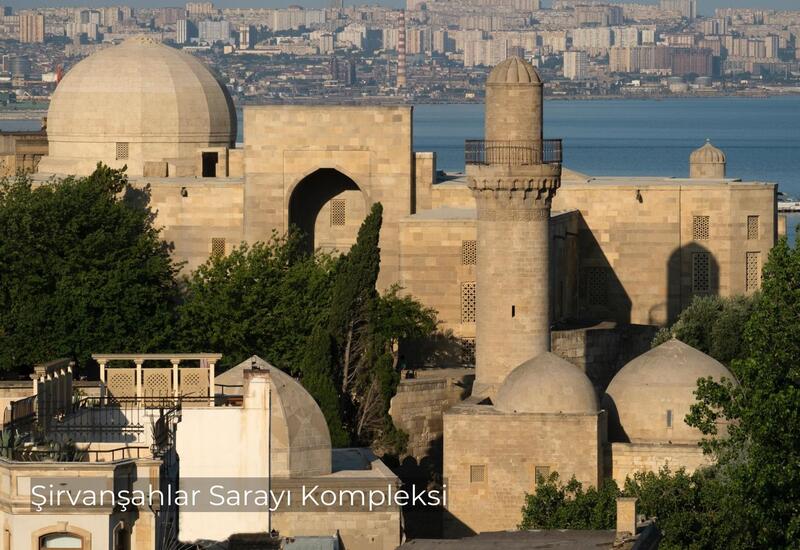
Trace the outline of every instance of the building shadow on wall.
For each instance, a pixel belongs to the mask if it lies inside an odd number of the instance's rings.
[[[597,240],[581,215],[578,222],[579,243],[578,248],[578,298],[576,308],[577,318],[570,321],[587,324],[600,321],[614,321],[621,324],[630,324],[632,303],[630,298]]]
[[[718,295],[720,287],[720,275],[718,262],[708,248],[696,242],[692,242],[676,249],[670,256],[667,265],[667,292],[666,301],[667,321],[669,326],[675,322],[680,314],[689,304],[694,296],[713,295]]]
[[[418,493],[425,490],[446,490],[446,480],[442,478],[443,438],[440,436],[431,442],[429,450],[424,457],[418,459],[412,456],[408,456],[399,461],[395,458],[384,457],[384,460],[401,480],[402,488],[410,493],[414,489]],[[410,503],[403,507],[404,527],[405,537],[410,540],[423,538],[428,539],[437,539],[446,535],[450,537],[475,535],[474,532],[449,513],[445,506],[414,505]]]
[[[330,168],[321,168],[308,175],[299,182],[292,192],[289,203],[289,227],[295,226],[302,234],[307,252],[313,253],[315,245],[315,224],[320,211],[326,203],[344,191],[362,191],[353,180],[338,170]]]

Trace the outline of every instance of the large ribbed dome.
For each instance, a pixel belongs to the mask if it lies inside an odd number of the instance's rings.
[[[487,78],[487,84],[541,84],[542,81],[534,67],[528,61],[516,56],[508,58],[494,67]]]
[[[130,174],[141,174],[144,162],[180,159],[189,162],[196,158],[198,147],[225,147],[234,144],[236,133],[236,119],[232,101],[226,89],[203,63],[191,55],[144,37],[136,37],[93,54],[73,67],[59,84],[52,98],[48,114],[49,155],[43,161],[40,171],[87,173],[99,160],[116,167],[128,164]]]
[[[550,352],[545,352],[515,368],[507,377],[499,389],[494,400],[494,405],[498,410],[511,413],[551,413],[594,414],[598,409],[594,387],[584,372],[579,368]]]
[[[608,386],[602,407],[609,412],[609,436],[614,441],[673,443],[697,442],[702,437],[699,431],[688,426],[683,420],[696,400],[694,395],[698,378],[711,377],[718,382],[722,379],[735,380],[731,372],[723,365],[711,357],[676,339],[672,339],[632,360],[619,371]]]

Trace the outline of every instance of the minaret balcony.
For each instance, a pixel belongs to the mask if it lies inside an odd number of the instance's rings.
[[[465,145],[465,165],[497,165],[518,166],[552,164],[560,164],[562,160],[562,139],[548,139],[539,141],[503,140],[466,140]]]

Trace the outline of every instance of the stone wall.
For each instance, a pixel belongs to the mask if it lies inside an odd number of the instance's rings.
[[[775,186],[727,181],[709,182],[647,178],[594,178],[588,181],[564,181],[553,202],[553,209],[579,209],[581,214],[579,268],[579,314],[581,318],[612,319],[621,322],[662,325],[674,319],[690,301],[694,294],[719,294],[724,296],[751,292],[746,275],[747,253],[759,253],[756,281],[760,280],[760,268],[774,242],[776,233]],[[697,254],[708,254],[705,279],[702,289],[692,283]],[[757,237],[748,233],[748,216],[757,216]]]
[[[692,473],[700,467],[710,465],[712,461],[697,444],[683,444],[611,443],[610,448],[610,456],[606,463],[606,475],[613,478],[621,488],[624,484],[625,479],[637,472],[648,471],[658,472],[665,465],[674,471],[681,467],[685,468],[688,473]],[[607,465],[611,465],[610,472]]]
[[[250,242],[267,239],[274,229],[283,234],[290,222],[289,209],[293,201],[311,201],[314,208],[318,201],[325,202],[345,188],[305,189],[300,184],[321,169],[336,171],[355,185],[363,195],[366,205],[381,201],[384,209],[384,220],[381,232],[381,271],[378,287],[383,288],[398,281],[399,257],[399,219],[412,213],[412,188],[414,184],[414,157],[412,149],[412,107],[275,105],[269,106],[247,107],[244,112],[245,197],[244,236]]]
[[[650,349],[652,340],[657,328],[646,325],[618,325],[612,322],[604,322],[586,327],[551,331],[551,344],[552,352],[582,369],[587,375],[595,387],[598,397],[601,397],[614,375],[629,361]]]
[[[470,392],[475,369],[444,369],[428,372],[420,371],[419,378],[409,378],[402,380],[397,389],[396,395],[392,398],[389,412],[396,426],[409,434],[407,453],[419,461],[426,456],[441,456],[441,441],[443,430],[442,417],[443,413],[466,397]]]
[[[448,503],[444,527],[446,537],[490,530],[515,529],[520,521],[525,494],[535,490],[536,473],[558,472],[564,481],[574,476],[583,484],[596,486],[602,474],[601,442],[605,439],[605,412],[589,415],[500,413],[490,406],[465,403],[451,408],[444,416],[444,481],[448,489]]]
[[[220,251],[228,253],[243,241],[244,184],[239,180],[209,179],[164,179],[142,178],[134,181],[138,187],[150,186],[150,207],[157,215],[155,225],[163,227],[162,238],[175,246],[171,254],[178,261],[186,262],[182,272],[187,274],[206,261],[213,252]]]

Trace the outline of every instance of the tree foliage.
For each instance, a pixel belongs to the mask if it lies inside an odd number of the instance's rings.
[[[522,521],[518,528],[523,530],[538,529],[562,529],[605,530],[614,528],[616,519],[616,499],[620,494],[617,484],[611,479],[603,480],[599,489],[592,487],[585,491],[582,485],[574,476],[565,484],[560,483],[558,472],[551,472],[548,477],[538,477],[535,493],[526,495],[525,504],[522,510]]]
[[[174,278],[179,267],[170,259],[170,251],[153,224],[154,214],[146,207],[147,191],[130,188],[124,172],[99,165],[92,176],[55,181],[34,187],[29,179],[22,177],[0,182],[0,369],[27,369],[34,363],[61,357],[75,358],[82,365],[87,363],[92,352],[138,352],[154,350],[168,346],[178,293]]]
[[[726,365],[730,365],[733,360],[743,356],[743,334],[745,325],[751,314],[755,298],[747,296],[721,297],[714,295],[696,296],[671,327],[661,329],[654,338],[653,347],[662,344],[674,336],[683,342],[713,357]]]
[[[705,449],[715,453],[721,470],[725,472],[727,493],[735,495],[736,505],[731,511],[745,540],[738,542],[755,547],[784,547],[797,545],[800,540],[800,429],[800,335],[800,249],[790,247],[784,237],[773,249],[763,270],[762,288],[743,334],[744,358],[733,362],[732,369],[740,385],[701,379],[696,393],[698,400],[686,421],[706,434]],[[717,433],[718,420],[728,421],[727,438]]]
[[[305,344],[315,327],[326,319],[330,302],[331,278],[336,260],[325,254],[310,255],[304,252],[300,235],[291,233],[285,236],[274,235],[266,242],[258,242],[251,245],[243,244],[228,255],[213,256],[192,273],[186,285],[185,300],[180,309],[177,330],[177,345],[178,349],[212,350],[223,354],[221,369],[234,365],[255,354],[293,375],[299,375]]]

